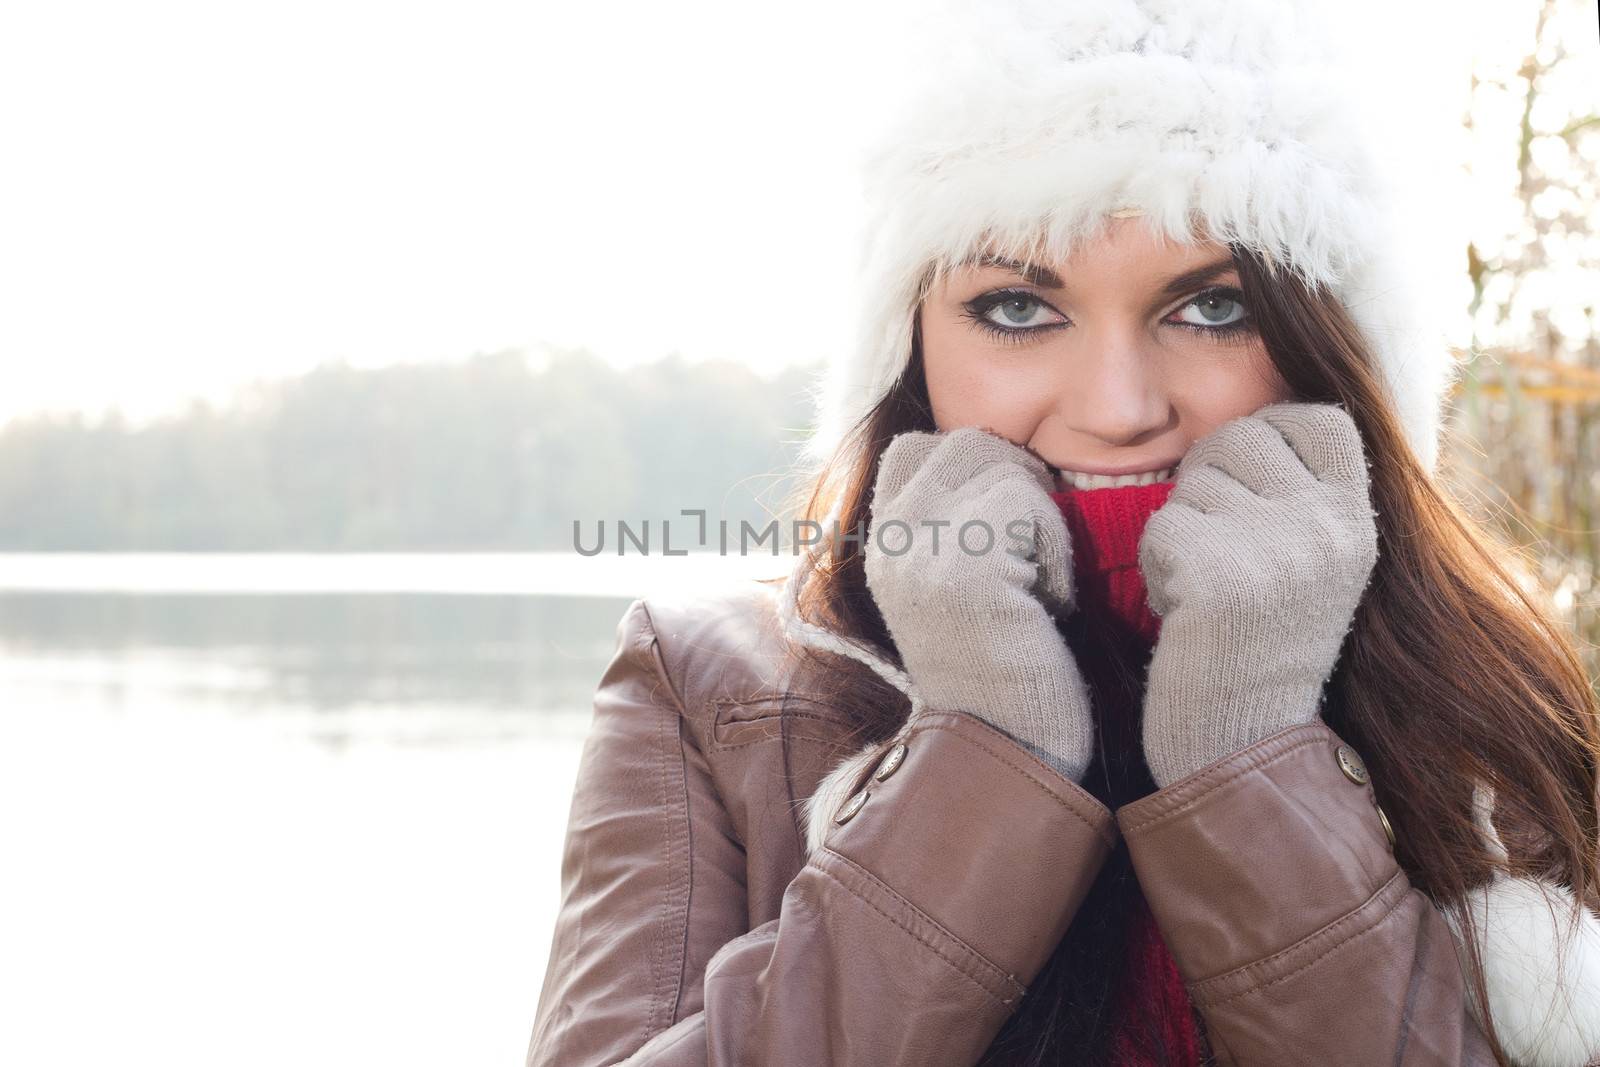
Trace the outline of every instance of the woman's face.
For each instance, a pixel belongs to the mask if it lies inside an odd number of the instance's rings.
[[[1269,359],[1238,288],[1240,281],[1224,246],[1214,243],[1183,245],[1164,243],[1136,217],[1112,218],[1104,235],[1082,244],[1072,258],[1027,277],[1001,263],[968,263],[927,296],[919,310],[926,381],[938,429],[979,426],[1025,446],[1062,471],[1058,489],[1170,479],[1187,448],[1221,424],[1293,396]],[[1144,474],[1116,481],[1101,476]]]

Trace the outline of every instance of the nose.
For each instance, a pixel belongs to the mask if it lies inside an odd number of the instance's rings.
[[[1075,434],[1091,438],[1109,447],[1137,445],[1171,425],[1172,405],[1154,361],[1133,338],[1108,338],[1080,350],[1073,359],[1063,361],[1061,379],[1058,384],[1056,412],[1058,421]]]

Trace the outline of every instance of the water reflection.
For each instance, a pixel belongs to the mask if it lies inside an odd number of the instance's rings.
[[[47,703],[157,699],[212,711],[302,717],[313,736],[337,744],[377,718],[409,717],[414,730],[430,719],[429,737],[540,732],[587,710],[595,686],[613,649],[616,627],[629,598],[545,596],[359,595],[243,595],[17,593],[0,595],[0,693],[13,708],[25,689]],[[388,721],[390,732],[407,729],[406,721]]]

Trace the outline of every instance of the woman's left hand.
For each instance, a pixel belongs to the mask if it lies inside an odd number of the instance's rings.
[[[1139,558],[1151,609],[1163,618],[1146,685],[1143,730],[1145,758],[1160,788],[1284,729],[1315,720],[1326,683],[1377,559],[1377,537],[1364,452],[1358,429],[1346,411],[1332,404],[1278,403],[1227,423],[1195,444],[1180,462],[1170,498],[1150,518],[1141,538]]]

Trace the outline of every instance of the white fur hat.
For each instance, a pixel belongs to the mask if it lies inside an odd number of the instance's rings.
[[[1175,242],[1204,238],[1244,244],[1318,288],[1328,286],[1348,307],[1373,348],[1407,436],[1424,467],[1435,469],[1442,402],[1457,367],[1449,351],[1437,264],[1423,255],[1411,222],[1425,204],[1404,190],[1419,179],[1393,150],[1403,126],[1379,129],[1377,100],[1401,90],[1355,59],[1352,42],[1372,27],[1343,30],[1307,0],[943,0],[903,28],[913,50],[904,92],[877,127],[863,164],[864,220],[853,343],[836,353],[812,393],[819,427],[806,444],[807,458],[821,462],[890,388],[907,365],[920,284],[930,265],[954,266],[980,248],[1039,261],[1063,259],[1113,212],[1141,212],[1149,226]]]

